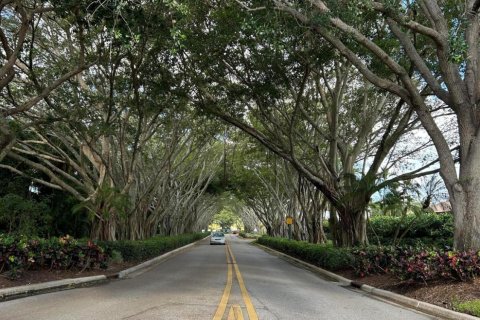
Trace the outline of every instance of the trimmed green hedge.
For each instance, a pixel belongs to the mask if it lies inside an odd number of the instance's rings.
[[[246,239],[257,239],[261,236],[260,235],[253,233],[239,232],[239,236]]]
[[[332,271],[352,268],[353,258],[348,249],[336,248],[328,244],[313,244],[301,241],[290,240],[283,238],[277,238],[266,236],[262,236],[257,241],[258,243],[269,247],[318,266]]]
[[[203,238],[207,236],[207,233],[195,233],[191,234],[186,234],[174,236],[159,236],[144,240],[130,241],[132,240],[114,241],[104,241],[97,243],[104,248],[109,255],[111,255],[112,251],[116,251],[120,252],[124,261],[128,261],[135,262],[144,261],[193,242]]]
[[[351,248],[337,248],[327,244],[315,244],[299,241],[263,236],[257,240],[258,243],[332,271],[352,269],[361,277],[373,274],[390,274],[402,280],[408,280],[420,283],[442,279],[447,280],[469,281],[480,276],[480,252],[473,251],[461,252],[427,246],[370,246]]]

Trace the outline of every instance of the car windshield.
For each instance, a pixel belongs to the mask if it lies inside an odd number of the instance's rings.
[[[217,232],[213,234],[213,237],[224,237],[224,234],[219,232]]]

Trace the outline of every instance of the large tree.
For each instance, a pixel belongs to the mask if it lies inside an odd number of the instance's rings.
[[[203,195],[221,157],[211,145],[213,133],[206,133],[208,125],[198,123],[181,89],[181,79],[175,69],[174,55],[170,51],[173,38],[170,32],[171,16],[167,8],[137,2],[126,8],[109,1],[98,7],[87,7],[93,12],[88,21],[105,23],[105,29],[90,28],[86,35],[96,46],[98,61],[94,66],[51,94],[33,109],[11,115],[12,121],[26,128],[18,137],[15,144],[4,154],[18,163],[24,163],[46,175],[49,179],[35,179],[37,183],[69,192],[88,209],[92,217],[92,237],[102,239],[128,238],[133,239],[149,237],[160,231],[169,234],[189,231],[198,226],[195,220],[204,220],[210,213],[211,201]],[[68,52],[76,49],[67,40],[55,42],[58,50]],[[8,164],[0,164],[0,167],[28,177],[28,173]],[[40,90],[41,82],[33,82],[33,88]],[[32,117],[42,120],[31,124]]]
[[[405,134],[417,129],[418,119],[414,116],[413,109],[402,99],[374,88],[352,67],[351,63],[337,54],[327,42],[316,43],[317,37],[295,23],[287,25],[292,29],[285,29],[282,21],[268,12],[261,10],[254,16],[241,12],[233,5],[213,9],[200,7],[177,25],[185,39],[178,48],[182,56],[182,71],[188,74],[192,89],[191,98],[199,107],[248,133],[275,154],[290,162],[297,171],[320,190],[338,214],[340,231],[336,240],[338,244],[349,246],[365,242],[365,211],[372,195],[387,184],[425,174],[429,166],[435,164],[435,159],[417,166],[411,172],[385,177],[386,168],[396,142]],[[411,146],[407,152],[410,156],[423,149],[425,145]],[[314,54],[318,51],[323,51],[320,58]],[[398,164],[399,157],[394,162]]]
[[[0,30],[0,56],[1,60],[0,73],[0,162],[15,143],[17,133],[37,122],[46,121],[45,118],[31,117],[29,121],[18,127],[11,117],[33,110],[35,106],[46,102],[51,93],[95,63],[95,49],[86,35],[85,14],[77,5],[64,7],[54,2],[18,1],[1,1],[0,6],[1,23]],[[99,24],[93,29],[102,27]]]
[[[374,85],[399,97],[414,109],[418,117],[434,144],[440,160],[440,173],[447,187],[455,218],[455,247],[460,250],[480,248],[480,198],[477,193],[480,188],[480,129],[479,105],[480,99],[479,1],[438,1],[434,0],[400,1],[359,1],[353,2],[311,0],[298,5],[282,1],[273,1],[275,8],[288,13],[333,46],[347,59]],[[459,147],[459,171],[455,165],[455,155],[451,150],[448,139],[432,115],[432,110],[437,103],[444,103],[457,118]]]

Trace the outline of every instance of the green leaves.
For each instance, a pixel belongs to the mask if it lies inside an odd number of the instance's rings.
[[[352,256],[347,249],[335,248],[331,245],[317,244],[312,244],[300,241],[290,240],[265,236],[263,236],[256,240],[261,244],[295,257],[332,271],[348,269],[352,263]]]
[[[30,199],[26,199],[16,194],[10,194],[0,197],[0,230],[11,233],[16,233],[30,235],[47,235],[51,230],[51,225],[53,216],[51,210],[46,202],[40,202]]]
[[[423,214],[418,216],[410,214],[403,218],[399,216],[385,216],[379,215],[371,218],[367,226],[367,232],[369,239],[373,242],[378,241],[383,245],[393,245],[393,238],[396,233],[399,235],[405,234],[400,244],[414,245],[419,243],[435,245],[441,247],[448,245],[452,247],[453,239],[453,230],[454,228],[453,215],[448,213],[442,214],[437,214],[432,213],[428,214]]]
[[[223,229],[230,229],[234,224],[238,225],[240,221],[240,217],[238,215],[231,211],[227,209],[224,209],[218,213],[213,217],[213,221],[211,221],[215,224],[218,224]]]
[[[450,61],[457,64],[461,64],[465,62],[467,57],[468,46],[466,42],[464,37],[460,36],[457,34],[451,34],[449,37],[449,49],[450,47],[449,56]]]
[[[105,247],[106,252],[110,255],[115,255],[115,252],[120,253],[122,258],[126,261],[139,262],[147,260],[162,254],[195,241],[203,238],[207,235],[203,233],[195,233],[193,234],[185,234],[174,236],[159,236],[140,241],[110,241],[98,242],[101,246]]]
[[[473,251],[463,252],[451,251],[433,248],[417,247],[396,247],[368,246],[370,247],[358,248],[351,250],[355,260],[354,267],[357,274],[363,277],[372,274],[391,274],[402,280],[409,280],[425,284],[427,281],[442,280],[453,280],[467,281],[476,278],[480,273],[480,259],[478,253]]]
[[[73,268],[79,270],[101,267],[104,268],[107,266],[107,258],[102,248],[91,242],[85,244],[78,241],[67,235],[63,237],[46,239],[24,236],[11,236],[0,233],[0,270],[6,271],[9,275],[9,277],[14,279],[20,277],[22,272],[27,269],[37,269],[41,268],[56,269],[69,269]]]

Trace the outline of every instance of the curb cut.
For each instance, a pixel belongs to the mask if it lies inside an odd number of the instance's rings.
[[[95,276],[86,277],[78,278],[73,278],[47,282],[29,285],[0,289],[0,301],[4,301],[13,299],[23,297],[29,296],[35,294],[55,291],[66,290],[81,287],[89,286],[95,284],[101,283],[107,281],[107,277],[104,275],[99,275]]]
[[[52,292],[71,289],[90,286],[110,281],[111,279],[133,277],[138,275],[145,271],[150,267],[194,245],[200,241],[207,239],[210,235],[206,237],[168,252],[157,257],[130,268],[108,276],[102,275],[78,278],[71,278],[34,284],[0,289],[0,302],[26,297],[43,293]]]
[[[478,320],[480,318],[441,307],[401,295],[393,292],[380,289],[348,279],[326,270],[301,260],[255,242],[254,245],[259,247],[268,252],[269,251],[279,255],[307,267],[308,269],[346,285],[352,286],[372,295],[382,298],[427,314],[451,320]]]
[[[189,248],[195,245],[200,241],[207,239],[210,235],[206,237],[186,245],[165,253],[159,256],[135,266],[119,272],[118,277],[119,279],[130,278],[137,276],[146,271],[151,267],[179,253],[184,250]]]

